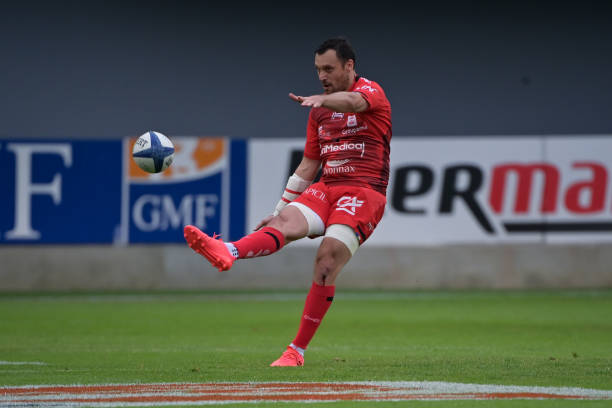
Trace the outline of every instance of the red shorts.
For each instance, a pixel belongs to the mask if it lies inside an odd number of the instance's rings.
[[[355,232],[360,244],[366,241],[372,233],[383,216],[387,198],[382,194],[369,188],[355,186],[327,185],[321,181],[310,186],[293,201],[303,204],[315,212],[322,220],[326,228],[333,224],[342,224],[350,226]]]

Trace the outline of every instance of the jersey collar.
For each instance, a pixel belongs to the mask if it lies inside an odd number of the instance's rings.
[[[348,92],[353,92],[354,90],[357,86],[357,84],[361,77],[357,75],[356,74],[355,80],[353,84],[349,90]]]

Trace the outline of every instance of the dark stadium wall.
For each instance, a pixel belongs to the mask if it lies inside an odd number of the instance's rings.
[[[117,138],[154,129],[173,135],[207,135],[241,137],[303,137],[307,112],[287,99],[287,93],[309,94],[321,92],[313,67],[313,51],[324,38],[340,34],[350,37],[357,51],[357,72],[382,84],[393,105],[394,135],[603,134],[612,133],[612,6],[610,2],[483,2],[479,3],[445,2],[399,6],[388,3],[229,3],[182,1],[77,2],[63,1],[3,3],[0,7],[0,57],[0,137],[11,138]]]

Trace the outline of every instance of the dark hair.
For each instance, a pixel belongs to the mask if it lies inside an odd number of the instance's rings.
[[[320,55],[331,49],[335,50],[338,58],[344,65],[348,59],[352,59],[355,64],[356,60],[355,51],[350,43],[347,38],[341,37],[336,37],[325,40],[315,51],[315,55],[316,54]]]

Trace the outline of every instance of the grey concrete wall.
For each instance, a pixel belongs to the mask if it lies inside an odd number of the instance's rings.
[[[166,246],[141,246],[121,247],[99,246],[14,246],[0,247],[0,291],[53,290],[146,290],[262,289],[303,288],[309,285],[315,248],[289,247],[271,256],[239,261],[230,272],[220,273],[184,245]],[[337,279],[337,286],[348,288],[421,289],[495,289],[612,288],[612,244],[583,246],[551,245],[454,246],[440,247],[362,247]]]

